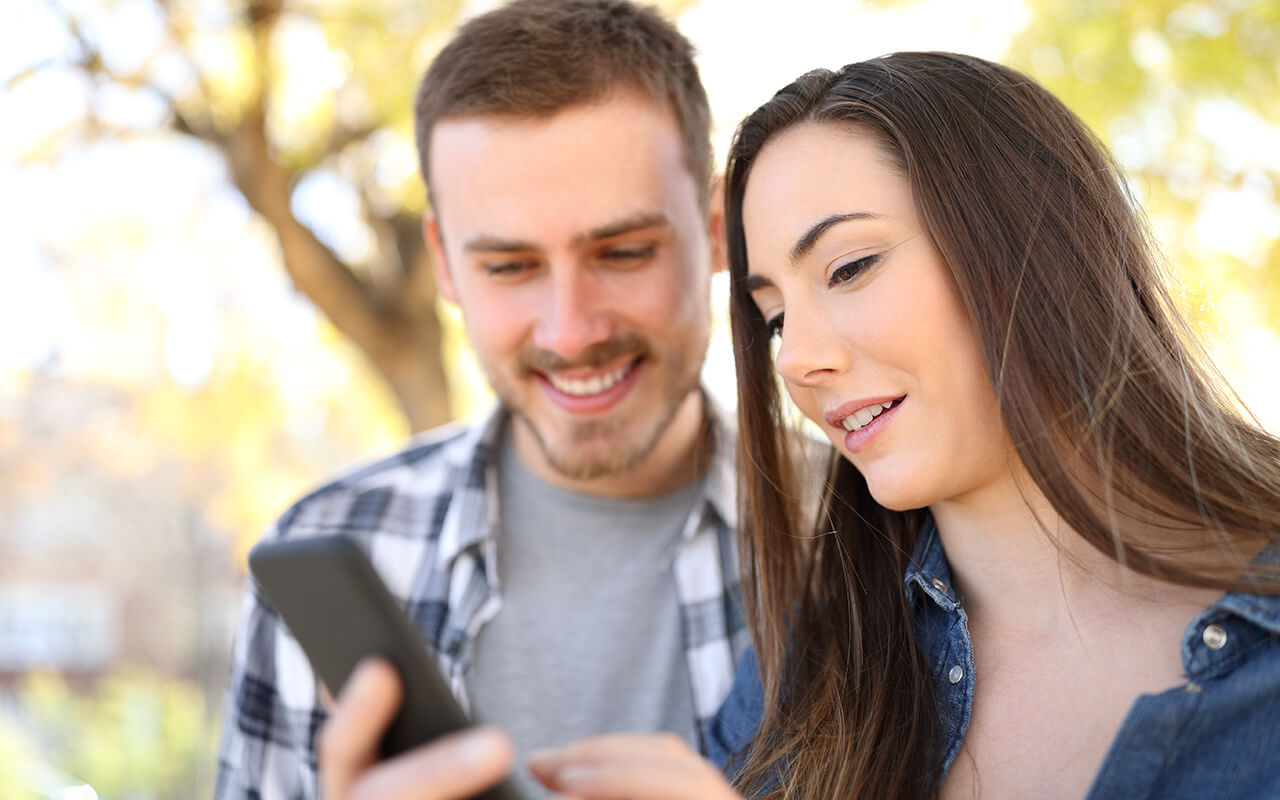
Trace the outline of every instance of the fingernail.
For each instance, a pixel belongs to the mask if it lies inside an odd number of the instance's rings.
[[[541,765],[554,760],[558,752],[555,748],[545,748],[533,751],[527,756],[528,763],[532,764],[536,763]]]
[[[584,784],[594,779],[599,772],[595,767],[580,765],[569,765],[555,772],[555,781],[558,786],[570,788]]]

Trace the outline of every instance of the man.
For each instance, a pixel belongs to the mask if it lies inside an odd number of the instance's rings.
[[[271,539],[341,532],[362,545],[420,630],[456,692],[476,717],[504,728],[521,752],[615,730],[670,730],[697,748],[732,680],[734,662],[745,646],[734,558],[734,433],[710,406],[697,381],[709,334],[709,280],[714,260],[709,113],[688,42],[653,11],[619,0],[519,0],[468,22],[433,62],[417,95],[417,137],[432,207],[423,224],[443,294],[462,309],[471,343],[499,399],[498,409],[477,425],[430,432],[400,453],[331,482],[295,504],[266,535]],[[279,621],[251,589],[236,647],[216,794],[220,798],[296,798],[317,794],[316,733],[325,717],[308,664]],[[343,702],[325,742],[342,776],[328,778],[326,796],[342,797],[372,757],[368,747],[385,723],[376,708],[395,710],[395,680],[364,671],[368,699]],[[432,797],[466,796],[466,783],[448,784],[437,770]],[[492,737],[474,757],[510,759],[505,740]],[[519,768],[511,777],[531,797],[540,792]]]

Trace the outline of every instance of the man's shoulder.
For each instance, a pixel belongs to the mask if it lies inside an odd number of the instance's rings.
[[[478,421],[450,423],[414,436],[400,450],[351,467],[312,488],[282,513],[268,534],[269,538],[333,534],[359,536],[382,532],[414,534],[438,528],[444,509],[459,489],[476,488],[475,472],[488,456],[487,430],[493,423],[492,416]]]

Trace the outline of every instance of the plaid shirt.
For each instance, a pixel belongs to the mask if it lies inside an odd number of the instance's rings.
[[[496,454],[508,416],[497,408],[477,426],[450,425],[423,435],[397,454],[357,470],[312,492],[294,505],[268,531],[263,539],[342,533],[360,545],[421,633],[463,705],[467,703],[463,682],[480,628],[497,614],[502,602],[495,578],[498,525]],[[325,717],[306,656],[249,580],[232,664],[215,793],[217,799],[291,800],[318,797],[315,737]],[[702,493],[687,520],[673,568],[683,620],[684,644],[699,731],[705,744],[707,728],[732,683],[735,664],[749,641],[742,617],[733,531],[736,526],[734,451],[736,432],[727,417],[707,403],[712,421],[713,453]]]

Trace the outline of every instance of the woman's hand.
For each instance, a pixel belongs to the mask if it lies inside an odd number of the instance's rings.
[[[587,800],[739,800],[740,796],[734,792],[721,773],[713,764],[695,753],[679,737],[669,734],[643,735],[635,734],[614,734],[584,740],[559,749],[542,751],[530,757],[528,765],[531,772],[552,791]]]

